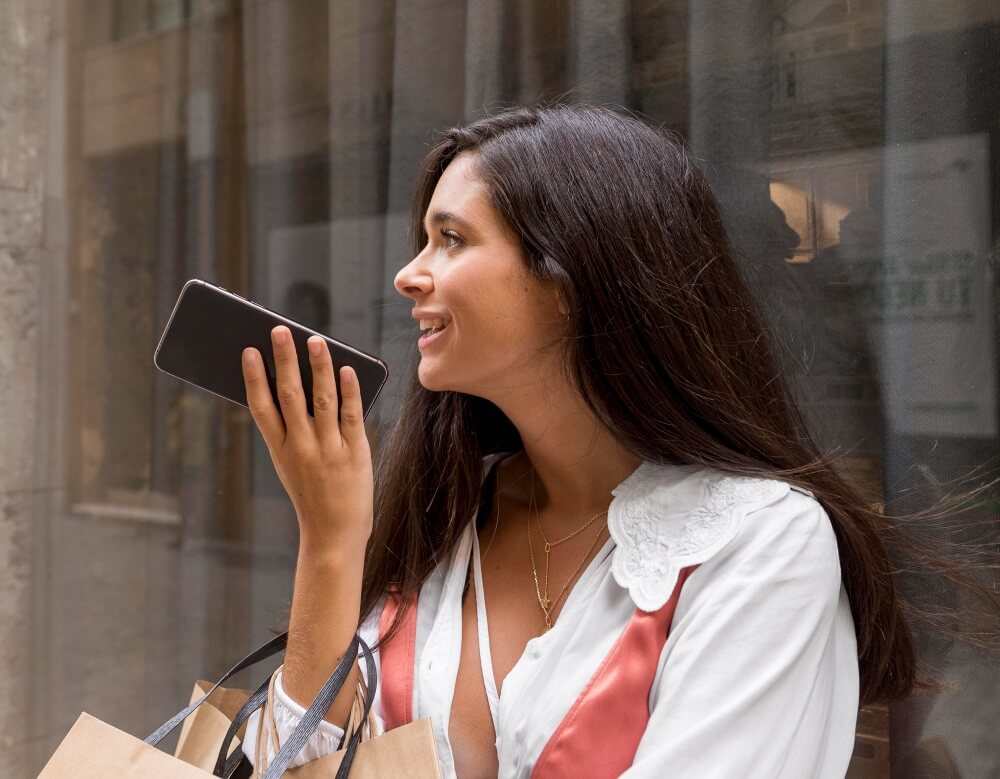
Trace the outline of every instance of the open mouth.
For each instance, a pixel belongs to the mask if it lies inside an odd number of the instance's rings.
[[[443,330],[447,327],[447,323],[441,325],[433,327],[423,331],[424,334],[431,334],[439,332]]]
[[[419,324],[421,331],[429,331],[433,332],[441,330],[449,324],[450,320],[442,317],[436,318],[420,319]]]
[[[437,324],[432,327],[423,331],[418,340],[418,346],[422,348],[436,340],[442,332],[446,330],[450,324],[450,320],[429,320]]]

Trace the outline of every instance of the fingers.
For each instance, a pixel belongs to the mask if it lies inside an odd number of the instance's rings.
[[[257,349],[250,347],[243,350],[242,364],[248,404],[252,417],[259,428],[269,449],[280,448],[285,436],[285,425],[272,398],[261,356]]]
[[[366,441],[360,387],[354,369],[349,366],[341,366],[340,371],[340,377],[342,404],[340,411],[340,425],[341,433],[349,446],[357,446]]]
[[[312,375],[313,406],[316,434],[323,446],[339,446],[341,442],[341,435],[338,423],[338,401],[331,356],[327,342],[319,336],[311,336],[308,341],[308,345]]]
[[[275,359],[277,394],[287,434],[298,437],[302,441],[307,440],[305,436],[311,432],[309,423],[300,371],[295,348],[290,331],[286,326],[280,325],[271,330],[272,344]]]
[[[247,388],[248,406],[269,447],[280,448],[288,436],[295,436],[301,443],[314,433],[322,446],[330,447],[366,443],[360,387],[354,369],[344,365],[340,370],[340,403],[334,377],[332,359],[327,342],[318,336],[309,339],[308,345],[319,347],[315,354],[313,347],[308,350],[312,377],[314,423],[309,422],[299,366],[290,331],[284,325],[272,329],[272,343],[275,356],[277,392],[281,414],[274,404],[259,353],[253,348],[244,349],[244,376]]]

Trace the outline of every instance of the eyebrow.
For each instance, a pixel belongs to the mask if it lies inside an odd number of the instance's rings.
[[[454,222],[467,229],[474,231],[473,225],[467,220],[452,212],[444,211],[436,211],[431,216],[430,222],[433,227],[449,221]],[[430,232],[428,231],[425,225],[425,231]]]

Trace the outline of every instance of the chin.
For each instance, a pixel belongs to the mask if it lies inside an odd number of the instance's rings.
[[[425,367],[425,363],[423,357],[418,367],[418,378],[422,386],[429,391],[439,392],[452,389],[442,381],[436,376],[434,371]]]

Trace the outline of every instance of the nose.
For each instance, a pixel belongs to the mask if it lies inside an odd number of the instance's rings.
[[[394,279],[394,286],[401,295],[412,298],[430,292],[433,288],[433,282],[430,275],[422,265],[418,256],[398,272]]]

